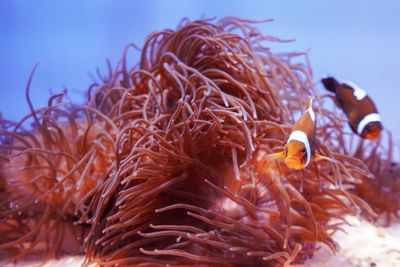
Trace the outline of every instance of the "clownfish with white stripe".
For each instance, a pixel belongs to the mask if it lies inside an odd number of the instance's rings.
[[[349,124],[353,132],[365,139],[374,140],[378,139],[383,127],[382,126],[381,119],[376,107],[371,98],[367,95],[365,91],[360,88],[356,85],[350,82],[338,82],[334,77],[328,77],[321,80],[325,88],[329,91],[335,93],[337,104],[344,112],[349,120]]]
[[[289,168],[297,170],[301,170],[307,167],[312,160],[327,159],[329,160],[329,158],[315,153],[316,145],[316,117],[314,112],[312,108],[312,100],[310,99],[307,105],[307,109],[299,119],[294,125],[287,141],[284,151],[268,155],[267,157],[273,159],[285,158],[285,163]]]

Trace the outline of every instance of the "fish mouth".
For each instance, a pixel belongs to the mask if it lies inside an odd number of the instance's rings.
[[[380,134],[380,132],[378,131],[369,131],[371,132],[367,132],[365,135],[365,138],[371,140],[377,140]]]
[[[366,137],[366,139],[373,140],[374,141],[378,139],[379,135],[377,134],[367,134]]]
[[[381,129],[382,131],[382,126],[380,122],[372,122],[368,124],[367,125],[362,133],[362,137],[369,140],[373,140],[373,141],[378,139],[380,135]]]
[[[285,163],[289,168],[296,170],[301,170],[305,168],[304,164],[302,164],[301,160],[297,159],[299,158],[289,157],[291,158],[286,158]]]

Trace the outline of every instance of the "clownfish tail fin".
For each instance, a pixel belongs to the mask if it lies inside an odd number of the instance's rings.
[[[321,79],[321,81],[326,89],[331,92],[335,93],[336,91],[336,89],[339,84],[337,80],[335,78],[331,77],[328,77]]]

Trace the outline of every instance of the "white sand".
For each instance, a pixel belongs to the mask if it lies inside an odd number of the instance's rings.
[[[309,267],[341,267],[354,266],[367,267],[371,266],[386,267],[400,267],[400,223],[394,224],[387,228],[377,227],[365,221],[361,221],[354,217],[348,217],[348,221],[353,225],[344,227],[344,229],[348,234],[341,232],[336,233],[334,239],[340,244],[340,250],[334,255],[325,247],[318,251],[312,260],[303,265],[297,265],[298,267],[302,266]]]

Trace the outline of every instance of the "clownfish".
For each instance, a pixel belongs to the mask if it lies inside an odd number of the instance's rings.
[[[289,168],[297,170],[301,170],[307,167],[312,159],[330,159],[326,157],[315,153],[316,143],[316,117],[314,112],[312,108],[312,101],[311,98],[308,102],[306,111],[302,115],[294,125],[284,148],[284,151],[268,155],[266,157],[273,159],[278,159],[280,158],[285,159],[285,163]]]
[[[321,80],[325,88],[329,91],[335,93],[336,97],[337,103],[344,112],[349,120],[349,124],[353,132],[365,139],[374,140],[378,139],[383,127],[382,126],[381,119],[376,107],[371,98],[367,95],[365,91],[360,88],[356,85],[350,82],[345,82],[339,83],[334,77],[328,77]]]

